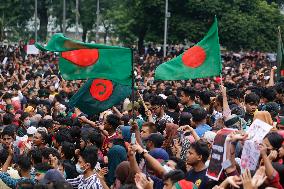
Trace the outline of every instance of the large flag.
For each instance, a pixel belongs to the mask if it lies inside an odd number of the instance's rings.
[[[131,87],[127,85],[122,85],[116,82],[110,81],[112,80],[100,79],[90,79],[86,81],[86,82],[79,90],[75,95],[73,95],[68,104],[72,107],[76,107],[86,114],[91,115],[92,115],[103,112],[104,111],[119,103],[127,97],[131,95]]]
[[[222,68],[221,61],[219,40],[218,33],[217,19],[215,16],[215,20],[213,24],[207,34],[200,42],[177,57],[169,61],[158,66],[155,72],[155,80],[185,80],[189,79],[202,78],[214,76],[220,76]]]
[[[279,79],[284,76],[284,61],[283,57],[284,53],[283,44],[282,40],[280,26],[278,29],[278,42],[277,57],[276,56],[277,62],[278,71],[277,74],[277,78]]]
[[[90,78],[102,78],[112,80],[122,84],[129,85],[131,84],[132,56],[132,49],[114,46],[109,46],[98,44],[85,43],[67,38],[63,34],[59,33],[54,35],[53,35],[48,44],[44,47],[37,43],[36,42],[36,47],[44,51],[60,52],[59,65],[59,69],[62,76],[65,80],[87,79]]]

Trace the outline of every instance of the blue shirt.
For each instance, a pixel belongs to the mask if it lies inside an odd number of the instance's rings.
[[[18,179],[12,178],[8,173],[4,172],[0,172],[0,179],[9,187],[13,189],[16,189],[18,182],[29,180],[34,183],[34,180],[27,178],[21,177],[23,178]]]
[[[204,136],[202,135],[206,134],[204,133],[211,130],[212,129],[209,125],[205,124],[201,124],[197,126],[195,130],[195,131],[200,138]]]

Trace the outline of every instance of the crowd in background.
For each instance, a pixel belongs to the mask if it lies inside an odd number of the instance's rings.
[[[58,68],[58,56],[52,53],[41,53],[37,55],[26,55],[22,44],[15,46],[0,46],[0,130],[1,134],[0,145],[0,188],[72,188],[87,189],[91,188],[140,189],[164,188],[201,189],[212,188],[216,189],[235,188],[253,189],[270,187],[282,189],[284,185],[284,141],[282,129],[284,125],[284,82],[276,78],[275,61],[266,53],[254,52],[244,53],[222,52],[222,76],[182,81],[154,81],[154,69],[162,63],[184,52],[183,47],[176,45],[168,48],[167,57],[162,58],[162,50],[148,46],[143,55],[135,54],[135,81],[138,88],[133,105],[130,97],[112,108],[98,115],[88,116],[77,108],[69,107],[68,101],[86,81],[66,81],[61,78]],[[272,126],[271,131],[266,135],[259,147],[260,159],[256,171],[240,170],[240,160],[244,143],[248,138],[246,131],[256,118]],[[215,136],[225,128],[235,129],[227,138],[231,151],[229,156],[230,164],[224,168],[218,182],[206,176]],[[133,132],[135,137],[133,142]]]

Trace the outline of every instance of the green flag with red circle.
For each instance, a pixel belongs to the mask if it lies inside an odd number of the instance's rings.
[[[43,46],[38,43],[35,44],[37,48],[43,51],[60,52],[59,65],[59,69],[62,76],[65,80],[72,80],[94,78],[102,78],[112,80],[125,85],[131,85],[132,57],[132,53],[131,49],[115,46],[108,46],[100,44],[84,43],[80,41],[70,39],[66,37],[61,33],[58,33],[53,35],[46,46]]]
[[[155,80],[185,80],[190,79],[203,78],[215,76],[220,76],[222,69],[221,60],[220,47],[218,33],[217,19],[216,16],[214,22],[207,34],[203,39],[194,46],[186,51],[182,54],[175,58],[158,66],[155,71]]]
[[[92,115],[100,113],[108,109],[121,102],[126,98],[131,95],[132,90],[130,86],[126,85],[122,85],[116,82],[110,80],[97,78],[95,79],[88,79],[84,85],[79,89],[77,93],[72,96],[69,102],[70,107],[78,107],[81,111],[88,115]]]

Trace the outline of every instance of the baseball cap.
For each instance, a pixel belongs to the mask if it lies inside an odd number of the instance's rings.
[[[65,182],[65,180],[63,176],[58,170],[54,169],[51,169],[47,171],[44,177],[42,182],[45,184],[48,184],[52,182]]]
[[[150,155],[156,159],[161,160],[169,160],[169,154],[162,148],[155,148],[149,152]]]

